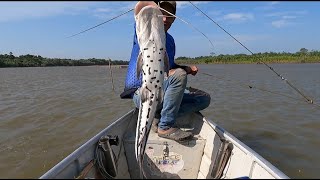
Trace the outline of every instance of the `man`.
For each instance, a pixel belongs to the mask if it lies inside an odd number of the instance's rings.
[[[195,112],[202,110],[209,106],[211,100],[210,95],[200,90],[189,88],[189,93],[185,93],[187,82],[187,74],[196,75],[199,69],[195,66],[185,66],[179,65],[174,62],[175,50],[175,43],[173,37],[167,32],[176,18],[161,9],[164,16],[163,17],[164,26],[166,34],[166,49],[169,59],[170,70],[168,76],[164,81],[164,96],[162,105],[158,111],[152,125],[152,129],[157,132],[159,137],[171,139],[178,141],[190,140],[193,136],[191,132],[186,132],[175,126],[176,119],[180,116],[184,115],[188,113]],[[132,51],[126,78],[124,91],[121,95],[121,98],[132,98],[137,108],[140,106],[140,93],[139,89],[142,83],[142,79],[137,79],[136,72],[136,67],[137,59],[140,49],[137,40],[137,36],[135,31],[134,35],[134,39]],[[160,1],[159,3],[160,7],[175,15],[176,13],[176,1]],[[135,7],[135,15],[145,6],[158,6],[154,1],[139,1]]]

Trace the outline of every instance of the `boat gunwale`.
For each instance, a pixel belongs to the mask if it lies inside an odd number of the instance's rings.
[[[214,130],[218,135],[222,135],[225,139],[230,141],[234,145],[236,146],[245,153],[251,156],[254,160],[256,162],[261,166],[267,170],[267,172],[277,178],[284,179],[289,179],[289,177],[256,152],[237,138],[211,120],[202,115],[202,113],[198,112],[194,115],[198,116]],[[126,120],[128,116],[135,114],[135,108],[134,108],[122,116],[102,130],[97,134],[87,141],[66,157],[61,161],[54,166],[45,173],[38,179],[45,179],[52,178],[52,175],[57,175],[65,169],[69,165],[77,159],[89,148],[95,143],[99,141],[100,137],[104,135],[108,131],[118,124]]]
[[[93,145],[98,142],[101,137],[102,136],[108,131],[113,128],[113,126],[122,122],[123,121],[127,120],[127,118],[125,117],[132,115],[135,111],[135,109],[132,109],[124,115],[119,118],[115,121],[102,130],[97,134],[91,138],[83,144],[70,154],[61,161],[54,166],[45,173],[38,179],[49,179],[53,172],[56,175],[60,173],[62,171],[69,165],[81,156],[83,153],[84,152]]]
[[[204,122],[206,122],[212,129],[216,131],[216,133],[221,134],[234,145],[236,146],[245,153],[250,155],[257,163],[268,171],[268,173],[269,173],[275,177],[282,179],[291,179],[279,169],[272,164],[267,160],[260,155],[259,154],[244,143],[234,136],[227,131],[226,130],[215,123],[210,119],[208,119],[199,112],[199,113],[196,114],[202,117]]]

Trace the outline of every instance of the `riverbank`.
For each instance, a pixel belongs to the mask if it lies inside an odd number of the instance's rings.
[[[229,55],[209,56],[205,56],[193,58],[184,57],[180,57],[176,59],[177,64],[178,63],[185,64],[261,64],[266,63],[271,64],[275,63],[280,64],[290,64],[311,63],[320,63],[320,53],[318,54],[289,54],[285,55],[281,54],[262,54],[246,55],[242,54],[238,55]]]
[[[289,64],[312,63],[320,63],[320,51],[315,51],[313,50],[309,52],[306,48],[301,48],[300,52],[292,53],[285,53],[287,52],[278,53],[272,52],[258,53],[250,55],[245,54],[223,55],[224,54],[217,55],[194,57],[177,57],[175,60],[176,63],[181,64],[261,64],[265,63],[270,64],[276,63],[281,64]],[[110,63],[113,67],[126,68],[130,62],[128,60],[124,61],[125,60],[98,59],[94,58],[74,60],[75,59],[44,58],[38,55],[23,55],[16,57],[11,52],[8,56],[8,54],[0,55],[0,67],[38,67],[61,66],[94,66],[98,65],[109,66]]]
[[[263,63],[263,62],[250,62],[246,61],[240,62],[216,62],[204,63],[193,61],[176,61],[177,64],[199,64],[197,65],[204,64],[263,64]],[[294,61],[282,62],[274,61],[264,62],[265,63],[268,64],[307,64],[320,63],[320,60],[316,61],[307,61],[309,62]]]

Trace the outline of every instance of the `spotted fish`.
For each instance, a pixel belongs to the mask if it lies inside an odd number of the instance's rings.
[[[141,9],[137,15],[135,15],[136,27],[136,32],[140,51],[137,62],[137,77],[139,78],[142,72],[142,85],[140,89],[140,93],[141,97],[140,101],[140,105],[137,123],[135,145],[135,154],[140,168],[142,168],[143,154],[144,156],[146,144],[151,127],[152,122],[154,118],[157,107],[163,100],[163,81],[168,72],[168,56],[166,50],[166,37],[162,18],[162,14],[158,7],[146,6]]]

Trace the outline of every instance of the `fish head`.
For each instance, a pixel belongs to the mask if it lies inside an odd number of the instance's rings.
[[[146,6],[141,9],[137,15],[135,15],[136,27],[136,32],[139,46],[141,47],[146,46],[147,43],[152,43],[149,41],[155,40],[159,41],[158,40],[162,41],[159,43],[164,43],[165,45],[165,38],[164,23],[162,17],[162,13],[158,7],[150,6]]]
[[[154,72],[168,72],[169,67],[168,64],[168,56],[166,50],[166,35],[164,27],[164,23],[162,17],[162,13],[158,7],[150,6],[144,6],[135,17],[136,23],[136,31],[138,43],[140,48],[140,52],[138,57],[137,68],[137,78],[141,77],[139,76],[142,68],[144,77],[146,79],[150,76],[155,77]]]

